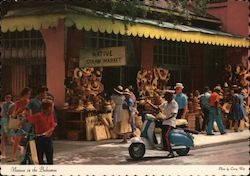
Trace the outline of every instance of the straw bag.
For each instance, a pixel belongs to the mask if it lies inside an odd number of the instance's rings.
[[[89,116],[91,117],[87,117],[86,120],[86,140],[89,141],[94,140],[94,137],[93,130],[98,121],[98,120],[97,116]]]
[[[217,124],[214,120],[213,127],[214,132],[218,132],[219,130],[219,129]]]
[[[21,123],[21,120],[17,118],[13,118],[11,117],[9,118],[8,127],[10,129],[17,129],[18,128],[20,123]]]
[[[107,139],[107,135],[106,130],[104,125],[96,125],[93,130],[94,132],[94,137],[96,141]]]
[[[35,165],[39,164],[38,158],[37,155],[36,145],[35,140],[30,140],[32,141],[29,141],[30,150],[31,152],[31,157],[34,165],[35,163]]]

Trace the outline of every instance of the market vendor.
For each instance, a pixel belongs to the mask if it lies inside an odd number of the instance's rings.
[[[176,127],[176,118],[178,110],[178,106],[177,102],[173,99],[174,91],[170,90],[167,90],[165,93],[164,97],[166,101],[164,102],[159,106],[154,105],[149,102],[150,105],[156,109],[160,110],[163,114],[164,114],[162,119],[160,119],[162,122],[161,128],[162,130],[162,138],[163,146],[164,150],[166,150],[170,152],[167,156],[171,158],[174,157],[174,154],[169,140],[168,137],[171,130]]]

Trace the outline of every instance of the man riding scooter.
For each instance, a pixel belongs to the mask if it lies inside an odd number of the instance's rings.
[[[176,118],[178,111],[178,106],[177,102],[173,99],[173,96],[175,91],[169,90],[168,89],[165,93],[164,98],[165,98],[165,102],[162,103],[159,107],[152,104],[153,103],[148,102],[150,105],[156,109],[160,110],[164,115],[162,119],[160,119],[162,122],[160,126],[162,130],[162,135],[163,149],[169,151],[169,153],[167,157],[173,158],[174,157],[174,153],[171,146],[170,142],[168,138],[169,134],[172,129],[176,127]]]

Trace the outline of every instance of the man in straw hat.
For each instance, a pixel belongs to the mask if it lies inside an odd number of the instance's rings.
[[[176,83],[175,89],[176,95],[175,94],[174,98],[177,103],[179,108],[178,113],[176,118],[178,119],[182,119],[185,118],[187,112],[188,106],[187,96],[182,92],[182,91],[184,87],[182,83]]]
[[[222,90],[220,86],[216,86],[214,89],[214,91],[211,95],[210,98],[210,102],[209,119],[208,124],[207,135],[215,135],[212,133],[212,129],[214,120],[215,119],[218,126],[219,130],[222,135],[225,134],[224,128],[222,120],[220,105],[220,96],[221,90]]]
[[[176,101],[174,100],[173,96],[175,92],[174,90],[166,90],[164,96],[164,97],[166,101],[161,104],[160,106],[156,106],[152,104],[151,105],[155,108],[162,111],[164,115],[164,118],[159,120],[162,120],[162,126],[161,124],[162,134],[162,138],[163,146],[164,150],[169,151],[168,157],[173,158],[174,156],[174,154],[169,140],[168,137],[171,130],[176,127],[176,118],[178,111],[178,105]]]

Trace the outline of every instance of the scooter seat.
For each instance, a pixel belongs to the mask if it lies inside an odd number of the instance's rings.
[[[170,132],[174,133],[178,133],[182,134],[187,135],[185,131],[182,129],[174,129]]]

